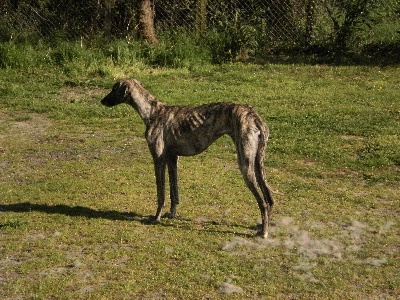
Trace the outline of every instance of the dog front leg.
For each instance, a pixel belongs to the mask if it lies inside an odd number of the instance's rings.
[[[178,156],[173,156],[168,159],[168,170],[170,186],[170,190],[171,208],[169,216],[171,218],[175,218],[176,216],[176,208],[178,203],[179,205],[179,200],[177,174],[177,166]]]
[[[161,213],[163,208],[165,204],[165,172],[166,164],[163,160],[154,160],[155,166],[156,185],[157,187],[157,198],[158,206],[157,211],[155,217],[155,222],[159,222],[161,218]]]

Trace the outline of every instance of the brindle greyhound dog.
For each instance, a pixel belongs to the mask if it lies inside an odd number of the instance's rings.
[[[177,177],[177,166],[178,156],[190,156],[198,154],[205,150],[217,139],[225,134],[229,135],[233,140],[236,147],[239,167],[248,187],[256,199],[261,213],[262,221],[262,228],[258,234],[265,238],[268,236],[268,227],[274,201],[270,190],[265,181],[264,166],[264,153],[269,134],[267,126],[250,106],[230,103],[214,103],[202,105],[197,107],[185,106],[171,106],[159,101],[144,88],[141,82],[134,79],[129,79],[117,83],[113,86],[112,91],[100,102],[104,105],[109,107],[124,103],[131,105],[138,113],[146,125],[145,137],[154,162],[157,190],[158,206],[155,218],[156,223],[160,221],[162,209],[165,203],[165,174],[167,165],[170,185],[171,210],[169,216],[173,218],[176,214],[176,208],[179,201]]]

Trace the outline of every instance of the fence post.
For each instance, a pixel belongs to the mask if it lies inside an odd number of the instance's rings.
[[[207,19],[207,4],[208,0],[198,0],[196,3],[196,10],[195,29],[197,37],[201,37],[204,33],[206,29]]]
[[[305,33],[305,38],[304,43],[305,41],[305,46],[308,47],[312,44],[313,38],[313,33],[314,19],[314,10],[315,12],[314,5],[315,5],[314,0],[308,0],[306,4],[306,14]]]

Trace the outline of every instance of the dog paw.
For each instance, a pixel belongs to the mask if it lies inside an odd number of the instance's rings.
[[[176,214],[175,213],[167,212],[169,213],[165,213],[163,216],[164,218],[168,218],[173,219],[171,218],[176,218]]]
[[[256,235],[257,236],[265,239],[268,238],[268,232],[258,231]]]
[[[160,223],[160,220],[158,219],[154,216],[149,216],[149,217],[143,220],[142,223],[145,224],[151,225]]]

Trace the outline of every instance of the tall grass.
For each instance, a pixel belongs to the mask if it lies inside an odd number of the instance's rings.
[[[198,64],[206,63],[210,62],[210,55],[207,49],[197,44],[195,38],[182,32],[175,32],[167,38],[161,39],[161,43],[156,46],[150,45],[139,41],[117,40],[106,42],[100,40],[94,41],[68,41],[38,42],[35,44],[23,42],[22,43],[6,42],[0,44],[0,68],[33,68],[51,66],[62,67],[68,70],[76,69],[80,71],[84,70],[91,71],[98,69],[103,70],[110,66],[122,66],[145,65],[156,67],[170,67],[177,68],[188,67]]]
[[[34,49],[33,45],[27,44],[2,43],[0,46],[0,68],[15,68],[32,67],[36,67],[43,63],[45,58],[44,54],[43,49],[40,50]]]
[[[177,68],[190,68],[196,65],[231,62],[239,60],[249,61],[270,59],[269,55],[277,52],[294,55],[293,45],[287,45],[283,44],[271,52],[268,46],[257,42],[256,32],[246,27],[223,31],[211,30],[206,33],[200,39],[193,34],[180,30],[159,33],[160,45],[150,45],[141,41],[131,40],[118,40],[106,41],[102,38],[85,39],[77,41],[67,41],[55,38],[51,40],[34,42],[30,41],[15,42],[11,41],[0,43],[0,68],[40,68],[52,66],[63,68],[66,73],[86,73],[107,74],[111,67],[134,66],[168,67]],[[354,46],[348,54],[348,60],[340,58],[340,62],[352,60],[361,63],[400,63],[400,40],[398,34],[382,34],[386,32],[394,32],[393,28],[398,25],[391,23],[382,25],[367,36],[358,37],[365,42]],[[300,47],[296,48],[296,55],[305,53],[312,54],[312,58],[327,57],[329,62],[334,62],[330,56],[329,45],[317,45],[310,51]]]

